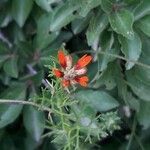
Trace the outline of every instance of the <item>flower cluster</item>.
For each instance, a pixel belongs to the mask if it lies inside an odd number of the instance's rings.
[[[58,57],[59,63],[61,67],[61,69],[53,68],[53,72],[55,76],[62,79],[62,85],[65,87],[69,87],[67,86],[73,85],[78,83],[82,86],[86,87],[88,83],[89,79],[88,78],[85,74],[87,71],[86,66],[91,62],[92,58],[92,56],[88,55],[87,54],[80,58],[75,65],[73,65],[72,58],[70,55],[65,55],[63,51],[61,50],[59,51],[58,52]]]

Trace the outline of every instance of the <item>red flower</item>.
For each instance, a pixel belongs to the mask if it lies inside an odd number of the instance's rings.
[[[53,72],[55,76],[62,79],[62,85],[65,87],[67,87],[71,85],[71,84],[73,85],[78,83],[82,86],[86,87],[88,83],[89,80],[87,76],[85,76],[85,74],[87,71],[86,66],[91,62],[92,58],[92,56],[88,55],[87,54],[80,58],[74,66],[72,66],[72,57],[69,55],[65,55],[61,49],[58,53],[58,57],[59,63],[61,67],[61,69],[53,68]]]

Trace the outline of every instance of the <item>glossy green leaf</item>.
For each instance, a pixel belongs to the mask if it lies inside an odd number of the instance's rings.
[[[12,57],[8,59],[5,63],[3,67],[4,67],[4,70],[8,76],[16,78],[18,77],[18,68],[17,64],[18,58],[16,57]]]
[[[148,14],[150,14],[150,1],[148,0],[142,0],[138,5],[133,11],[134,12],[135,20],[137,20],[143,17]]]
[[[24,125],[26,129],[30,135],[34,140],[38,142],[40,140],[41,136],[43,133],[45,125],[45,117],[44,112],[39,111],[33,107],[31,106],[26,106],[23,112],[23,119]]]
[[[93,44],[99,37],[102,31],[107,27],[108,23],[108,19],[106,15],[104,14],[99,13],[91,19],[90,24],[86,33],[87,41],[88,41],[88,45],[93,45]]]
[[[1,104],[0,107],[0,128],[2,128],[13,122],[14,122],[21,112],[23,106],[21,105],[16,105],[12,104],[14,105],[8,104]],[[24,100],[25,98],[26,90],[26,86],[23,84],[16,84],[14,85],[13,85],[2,93],[0,97],[4,99],[20,100]]]
[[[146,35],[150,37],[150,15],[149,15],[147,16],[146,16],[139,20],[136,24],[137,27],[138,25],[138,29],[139,27],[141,31],[142,30]]]
[[[16,22],[17,22],[20,27],[22,27],[24,24],[32,8],[33,2],[33,0],[13,0],[12,3],[12,14]]]
[[[86,90],[82,90],[75,93],[75,98],[84,102],[90,106],[94,109],[98,111],[107,111],[117,107],[118,105],[119,107],[119,104],[116,99],[115,99],[111,96],[105,92],[104,91],[100,91]]]
[[[138,35],[138,34],[135,33],[133,38],[132,39],[128,39],[122,36],[119,36],[119,40],[121,44],[121,50],[123,54],[124,54],[126,58],[132,61],[138,61],[139,58],[141,53],[142,45],[141,41]],[[127,62],[126,65],[126,69],[128,70],[132,68],[135,64],[134,62]]]
[[[129,39],[131,39],[135,36],[134,35],[132,27],[134,19],[133,15],[130,11],[126,10],[122,10],[115,12],[110,15],[109,16],[109,21],[111,25],[111,26],[116,33],[117,31],[117,33],[122,35]]]

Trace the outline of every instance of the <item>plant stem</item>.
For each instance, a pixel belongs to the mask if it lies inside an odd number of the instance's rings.
[[[128,144],[126,148],[126,150],[130,150],[131,144],[134,136],[137,123],[136,118],[136,114],[134,117],[132,128],[132,132],[130,136],[130,138]]]
[[[49,108],[45,106],[38,104],[37,104],[33,102],[21,100],[16,100],[4,99],[0,99],[0,104],[8,104],[12,105],[16,104],[21,105],[30,105],[38,108],[44,111],[46,111],[50,113],[53,111]]]

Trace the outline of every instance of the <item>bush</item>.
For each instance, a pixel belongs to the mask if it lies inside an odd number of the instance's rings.
[[[103,149],[121,149],[149,149],[150,127],[150,58],[150,38],[150,0],[21,0],[1,0],[0,3],[0,101],[0,150],[12,149],[29,150],[40,149],[44,150],[53,149]],[[61,86],[60,81],[52,75],[52,68],[58,66],[57,53],[61,49],[67,54],[71,54],[75,62],[84,54],[87,54],[93,57],[92,63],[88,66],[87,73],[89,80],[88,87],[84,88],[77,85],[75,89],[69,88],[69,93]]]

